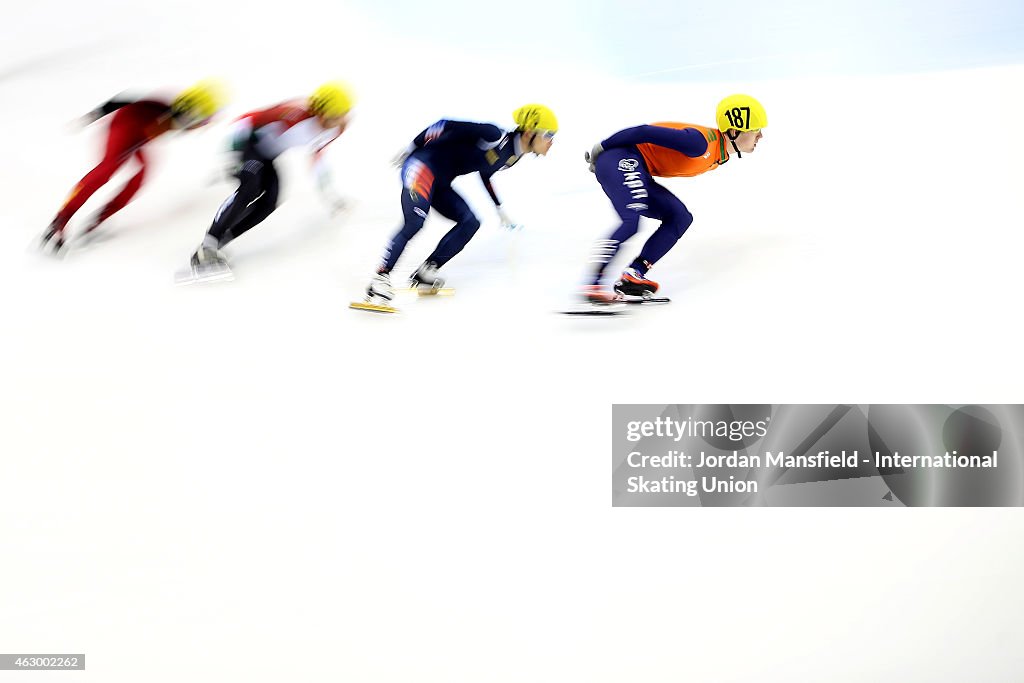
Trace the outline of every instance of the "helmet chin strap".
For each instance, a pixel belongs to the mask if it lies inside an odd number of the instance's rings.
[[[726,134],[733,148],[737,155],[737,158],[742,158],[742,155],[735,142],[741,133],[737,132],[733,133],[731,132]]]

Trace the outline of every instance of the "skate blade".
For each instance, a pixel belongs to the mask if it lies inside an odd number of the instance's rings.
[[[45,245],[39,249],[39,253],[43,256],[55,260],[63,260],[67,256],[69,252],[66,246],[61,248],[51,247],[49,245]]]
[[[377,304],[373,304],[363,301],[365,302],[352,302],[349,304],[349,308],[359,310],[383,313],[397,313],[399,312],[397,308],[390,306]]]
[[[58,259],[62,259],[67,254],[69,242],[65,241],[59,244],[52,240],[41,239],[33,242],[30,246],[30,250],[35,250],[43,256]]]
[[[424,287],[418,287],[412,286],[399,290],[400,292],[408,294],[416,294],[420,296],[451,296],[455,294],[455,289],[450,287],[443,287],[435,289]]]
[[[613,303],[580,303],[577,307],[559,311],[563,314],[568,315],[601,316],[609,316],[627,313],[627,307],[623,301],[618,301]]]
[[[73,253],[86,252],[105,242],[112,240],[114,235],[105,231],[95,230],[88,233],[84,233],[73,238],[65,243],[64,252]]]
[[[100,227],[87,232],[84,232],[77,236],[72,242],[73,245],[77,245],[82,247],[86,247],[107,242],[113,239],[114,235],[110,230]]]
[[[176,272],[175,278],[175,284],[180,285],[201,284],[222,281],[230,281],[234,280],[234,275],[231,270],[227,268],[204,271],[196,271],[190,268]]]
[[[633,298],[627,297],[622,300],[627,304],[666,304],[671,302],[671,299],[666,297],[637,297]]]

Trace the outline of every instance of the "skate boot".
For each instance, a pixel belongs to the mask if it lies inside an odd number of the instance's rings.
[[[234,280],[234,276],[226,260],[220,252],[214,247],[201,244],[190,258],[189,268],[178,271],[175,276],[176,283],[183,285],[197,283]]]
[[[104,223],[105,219],[101,214],[97,214],[91,218],[85,229],[84,228],[83,234],[88,235],[92,233],[100,227]]]
[[[366,289],[365,300],[357,302],[350,302],[349,307],[353,309],[389,314],[395,314],[399,310],[393,306],[394,292],[389,273],[385,272],[378,272],[370,282]]]
[[[634,268],[630,267],[624,271],[619,281],[615,283],[614,290],[627,299],[650,299],[659,287],[658,283],[648,279],[642,275]]]
[[[194,271],[214,271],[228,268],[227,261],[218,250],[210,247],[201,245],[191,257],[190,264]]]
[[[41,239],[40,248],[45,249],[48,245],[52,245],[54,253],[58,252],[63,248],[65,243],[64,224],[54,220],[48,227]]]
[[[110,239],[111,235],[103,230],[99,230],[104,224],[105,219],[100,213],[90,218],[82,232],[78,235],[70,246],[74,248],[88,248],[98,243]]]
[[[597,305],[606,305],[621,302],[623,298],[621,294],[614,290],[610,290],[606,287],[599,284],[583,285],[580,290],[580,295],[585,302]]]
[[[394,296],[393,287],[388,273],[377,273],[369,284],[366,290],[366,303],[376,306],[391,307]]]
[[[189,270],[179,273],[178,282],[184,284],[191,282],[209,282],[235,279],[227,261],[217,249],[209,246],[200,245],[190,260]]]
[[[431,261],[425,261],[410,277],[410,286],[421,290],[427,290],[431,292],[436,292],[442,288],[444,284],[444,279],[438,276],[438,267],[436,263]]]

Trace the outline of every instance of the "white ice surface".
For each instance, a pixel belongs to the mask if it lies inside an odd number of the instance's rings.
[[[0,364],[0,615],[0,651],[88,653],[85,674],[6,674],[11,680],[166,681],[865,681],[882,672],[899,681],[1012,681],[1021,670],[1021,516],[1009,510],[691,510],[611,508],[609,445],[613,402],[1020,402],[1021,188],[1021,66],[907,75],[664,85],[631,84],[510,53],[507,61],[484,61],[419,36],[395,37],[335,2],[272,18],[270,2],[231,8],[196,2],[164,8],[96,2],[78,23],[54,1],[25,9],[23,34],[5,34],[0,99],[3,121]],[[158,165],[135,202],[109,223],[111,239],[57,262],[29,249],[71,186],[97,159],[103,125],[72,134],[63,124],[122,88],[183,85],[208,74],[222,75],[235,89],[229,116],[300,93],[335,75],[350,79],[361,95],[353,124],[331,153],[337,186],[356,206],[337,221],[319,204],[302,154],[281,160],[285,202],[272,217],[228,248],[235,282],[177,289],[172,283],[232,186],[211,183],[224,125],[158,143]],[[660,119],[710,123],[718,97],[749,90],[766,104],[772,120],[756,153],[699,178],[666,181],[696,216],[690,231],[652,273],[674,303],[620,318],[580,319],[556,315],[581,277],[591,243],[614,228],[614,214],[582,160],[583,150],[621,127]],[[548,103],[560,116],[561,131],[548,159],[528,159],[494,181],[522,233],[503,234],[475,177],[458,182],[485,225],[445,270],[456,297],[408,301],[400,317],[350,312],[399,218],[399,182],[387,159],[440,115],[508,124],[511,110],[531,99]],[[450,224],[432,216],[398,268],[403,275],[425,256]],[[620,256],[632,258],[654,226],[648,222]]]

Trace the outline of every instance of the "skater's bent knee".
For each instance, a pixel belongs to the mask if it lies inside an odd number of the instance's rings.
[[[681,237],[683,234],[693,222],[693,215],[684,207],[674,215],[669,223],[676,233],[677,237]]]
[[[617,232],[620,236],[618,241],[623,241],[638,232],[640,220],[640,214],[634,214],[622,216],[622,224]]]
[[[408,241],[412,239],[419,231],[422,227],[423,223],[422,221],[415,223],[408,223],[401,228],[398,235]]]

